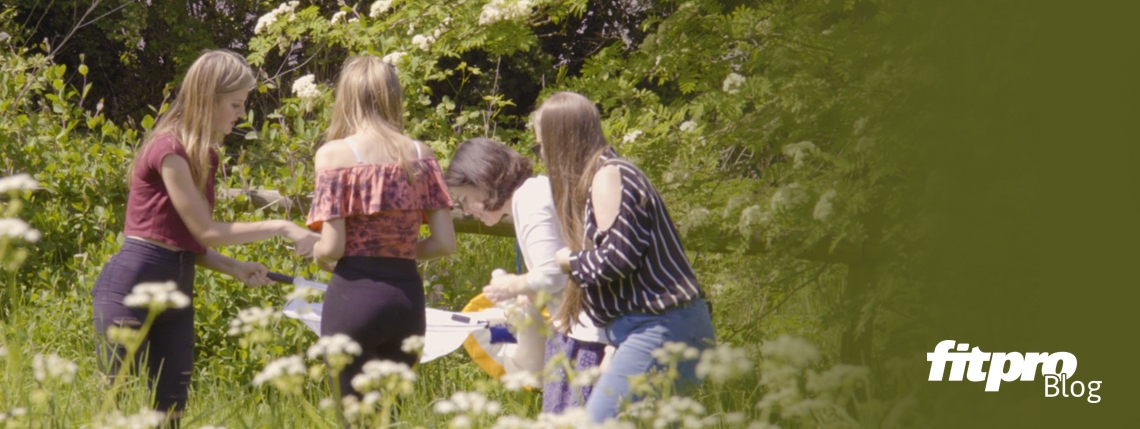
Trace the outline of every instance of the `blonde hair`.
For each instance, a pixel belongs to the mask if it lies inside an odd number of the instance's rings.
[[[146,136],[132,163],[128,177],[128,185],[133,176],[134,166],[156,137],[171,133],[178,138],[187,153],[192,177],[197,188],[204,193],[210,173],[210,151],[212,146],[221,141],[222,136],[214,131],[213,116],[219,97],[239,91],[247,92],[256,87],[256,79],[246,60],[238,54],[227,50],[207,50],[193,62],[182,81],[175,99],[165,113],[160,116],[155,126]]]
[[[331,120],[325,136],[326,141],[338,140],[361,132],[382,142],[381,148],[388,158],[401,164],[409,181],[414,179],[408,160],[414,157],[416,143],[404,135],[402,92],[395,67],[375,56],[366,55],[350,57],[345,63],[339,76]]]
[[[598,109],[592,102],[581,94],[570,92],[558,92],[541,105],[534,115],[537,134],[542,144],[542,157],[547,166],[556,210],[563,238],[571,250],[578,251],[592,247],[584,232],[584,212],[589,189],[594,176],[601,166],[600,154],[611,147],[605,139]],[[584,293],[572,278],[568,282],[562,302],[553,318],[560,322],[563,329],[568,331],[577,321],[583,306]]]

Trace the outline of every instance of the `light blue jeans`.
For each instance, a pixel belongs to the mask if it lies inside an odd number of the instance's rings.
[[[683,342],[702,351],[715,343],[715,334],[706,302],[702,299],[698,299],[660,314],[629,314],[621,316],[610,323],[606,329],[608,340],[616,346],[616,351],[609,363],[608,368],[596,383],[586,405],[587,413],[596,424],[608,418],[615,417],[621,404],[641,399],[630,395],[629,378],[657,369],[665,369],[650,354],[668,342]],[[689,360],[678,364],[679,378],[674,381],[674,393],[683,395],[695,390],[700,381],[695,374],[696,360]]]

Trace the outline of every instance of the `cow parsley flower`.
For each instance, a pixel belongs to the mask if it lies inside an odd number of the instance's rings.
[[[832,189],[827,191],[821,196],[814,209],[813,214],[813,218],[821,221],[826,219],[831,213],[833,209],[833,205],[831,201],[837,194],[836,190]]]
[[[403,339],[401,346],[401,350],[406,353],[419,355],[421,353],[425,343],[425,338],[422,336],[414,335]]]
[[[228,336],[244,336],[247,341],[254,343],[259,343],[270,340],[274,335],[269,329],[274,323],[282,317],[282,312],[270,307],[255,307],[244,309],[240,311],[237,317],[231,320]]]
[[[0,236],[7,236],[12,238],[21,239],[28,242],[37,242],[41,237],[41,233],[22,220],[17,218],[0,218]]]
[[[811,343],[801,338],[786,335],[782,335],[774,340],[765,341],[761,346],[761,354],[767,359],[782,361],[788,363],[797,368],[803,368],[819,360],[821,357],[819,350]]]
[[[585,387],[592,386],[602,374],[602,369],[598,366],[594,366],[576,372],[570,379],[570,385],[573,387]]]
[[[308,348],[307,355],[310,359],[317,359],[322,358],[333,368],[338,371],[352,361],[352,356],[359,356],[362,351],[360,345],[344,334],[337,334],[320,338],[316,343]]]
[[[173,281],[169,281],[161,283],[153,282],[140,283],[133,288],[131,294],[124,298],[124,305],[137,308],[147,308],[151,311],[160,312],[172,308],[186,308],[190,303],[190,298],[179,290]]]
[[[108,414],[102,415],[96,418],[94,423],[91,427],[103,429],[127,429],[158,428],[165,420],[165,413],[159,411],[143,408],[137,414],[131,415],[123,415],[120,411],[116,410],[112,411]]]
[[[489,400],[482,393],[474,392],[456,392],[448,399],[437,402],[434,407],[435,412],[441,414],[447,414],[456,412],[463,413],[469,413],[474,415],[487,414],[493,415],[498,414],[501,410],[501,405],[497,401]]]
[[[74,362],[54,354],[49,355],[37,354],[33,358],[32,364],[34,375],[37,381],[44,382],[51,380],[57,380],[61,381],[65,384],[70,384],[78,370],[78,365]]]
[[[742,348],[735,348],[727,344],[722,344],[704,351],[696,367],[696,375],[702,379],[708,378],[717,383],[723,383],[739,377],[750,372],[754,366],[749,358],[746,350]]]
[[[299,354],[278,359],[271,362],[260,372],[254,377],[253,384],[256,386],[260,386],[268,382],[280,390],[287,393],[300,393],[303,382],[308,370]]]
[[[662,347],[652,351],[651,354],[657,361],[663,365],[667,365],[691,360],[698,358],[700,353],[696,348],[692,347],[685,343],[681,342],[674,342],[670,341],[664,343]]]
[[[38,187],[38,182],[29,175],[25,173],[23,173],[1,178],[0,179],[0,194],[3,194],[12,192],[33,190]]]
[[[353,388],[361,392],[367,392],[383,390],[396,392],[400,394],[411,394],[413,387],[413,383],[416,379],[416,375],[407,364],[384,360],[372,360],[364,364],[360,374],[355,375],[351,381]]]
[[[527,388],[539,387],[540,384],[538,378],[532,373],[528,371],[521,371],[503,375],[500,380],[508,391],[518,391]]]
[[[725,79],[722,85],[722,89],[726,92],[730,94],[734,94],[738,92],[740,87],[745,81],[744,77],[732,71]]]

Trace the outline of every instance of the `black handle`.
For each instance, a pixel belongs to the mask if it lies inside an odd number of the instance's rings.
[[[273,272],[269,272],[267,276],[272,280],[280,283],[289,284],[294,284],[293,277],[284,274]]]

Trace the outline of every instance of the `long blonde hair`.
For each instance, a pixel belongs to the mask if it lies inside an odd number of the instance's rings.
[[[593,178],[601,166],[600,154],[610,148],[604,136],[598,109],[592,102],[581,94],[570,92],[560,92],[551,96],[535,113],[536,130],[542,143],[542,157],[547,166],[556,210],[563,238],[571,250],[578,251],[592,248],[592,243],[585,239],[584,228],[585,205]],[[568,282],[562,301],[553,319],[560,321],[562,329],[567,330],[578,322],[578,317],[583,307],[584,293],[572,278]]]
[[[166,112],[159,117],[155,126],[145,137],[131,165],[128,176],[128,186],[133,176],[134,166],[146,152],[155,138],[167,134],[173,134],[182,144],[188,156],[191,174],[197,189],[204,192],[210,173],[210,148],[221,141],[222,136],[214,131],[213,116],[219,97],[238,91],[249,91],[256,87],[256,79],[246,60],[238,54],[227,50],[207,50],[193,62],[182,81],[176,97]]]
[[[408,160],[414,157],[416,143],[404,135],[402,92],[395,67],[375,56],[366,55],[350,57],[344,64],[338,80],[332,116],[325,137],[327,141],[338,140],[361,132],[373,137],[381,143],[380,147],[387,157],[401,164],[409,180],[414,179]]]

